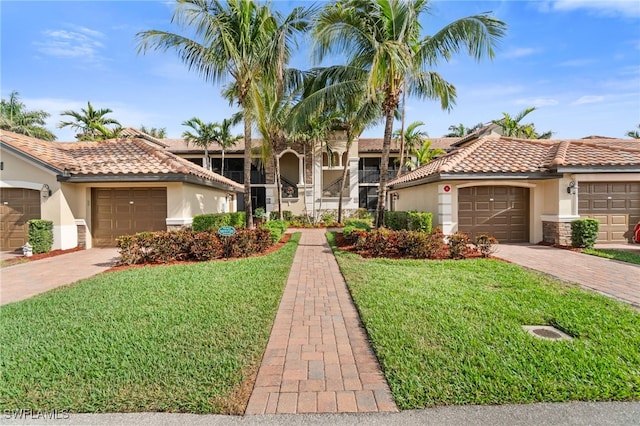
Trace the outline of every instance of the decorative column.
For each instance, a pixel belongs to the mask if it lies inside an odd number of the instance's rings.
[[[452,213],[453,211],[452,206],[453,202],[452,189],[451,185],[445,184],[443,185],[438,185],[438,221],[442,230],[445,235],[453,234],[453,217]]]

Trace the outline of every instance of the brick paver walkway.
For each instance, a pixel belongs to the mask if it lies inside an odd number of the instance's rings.
[[[371,348],[335,259],[325,237],[325,229],[303,231],[284,293],[245,415],[284,413],[326,413],[398,411]]]
[[[498,244],[495,256],[514,263],[549,274],[564,280],[578,284],[606,295],[640,307],[640,265],[606,259],[547,246],[524,244]],[[629,250],[634,250],[636,246],[630,246]],[[614,248],[622,248],[618,246]]]

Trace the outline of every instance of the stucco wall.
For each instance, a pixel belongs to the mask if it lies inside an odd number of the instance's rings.
[[[213,188],[184,183],[166,183],[167,191],[167,224],[177,225],[173,222],[183,221],[182,225],[190,225],[192,220],[193,216],[200,214],[215,213],[235,211],[235,196],[231,202],[228,202],[227,197],[228,192]]]

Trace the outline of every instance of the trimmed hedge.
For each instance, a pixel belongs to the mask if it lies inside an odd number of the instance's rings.
[[[573,247],[588,248],[592,248],[594,245],[597,239],[599,228],[599,223],[598,219],[588,218],[578,219],[571,222],[571,232],[572,230],[571,238]]]
[[[292,212],[287,210],[283,210],[282,213],[283,219],[284,221],[288,221],[292,220],[293,216]],[[277,210],[275,211],[270,211],[269,216],[270,220],[279,220],[279,214]]]
[[[266,229],[270,231],[271,239],[274,244],[281,240],[285,233],[287,229],[287,222],[283,220],[270,220],[262,224],[261,228]]]
[[[426,212],[408,211],[410,212],[402,211],[385,211],[384,216],[384,220],[385,226],[395,231],[406,230],[430,233],[432,230],[432,214]]]
[[[354,219],[350,218],[345,220],[345,225],[342,231],[345,238],[350,238],[351,233],[356,230],[360,230],[369,231],[371,230],[371,224],[370,220],[364,219]]]
[[[197,215],[193,216],[192,229],[197,232],[213,230],[216,231],[223,226],[232,226],[236,228],[243,228],[245,225],[245,212],[234,212],[232,213],[216,213]]]
[[[117,239],[117,246],[121,255],[120,264],[164,263],[189,260],[200,261],[205,261],[214,259],[236,257],[246,257],[263,252],[272,245],[271,232],[267,229],[238,229],[234,235],[225,237],[212,230],[199,232],[182,230],[176,231],[145,232],[122,236]]]
[[[33,247],[33,254],[47,253],[51,250],[53,242],[53,222],[48,220],[36,219],[32,219],[27,222],[28,226],[28,243]]]

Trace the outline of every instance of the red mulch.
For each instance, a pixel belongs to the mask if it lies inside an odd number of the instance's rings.
[[[201,263],[196,261],[173,261],[165,263],[160,263],[125,265],[120,265],[112,267],[104,272],[111,272],[145,267],[154,266],[177,265],[186,265],[190,264]],[[267,255],[276,251],[285,245],[291,238],[291,234],[285,234],[279,242],[274,245],[270,247],[265,251],[261,253],[250,256],[248,257],[257,257]],[[239,259],[241,258],[227,258],[223,259],[217,259],[212,261],[226,261]]]
[[[53,250],[46,253],[34,254],[30,257],[20,256],[13,258],[7,259],[3,262],[5,266],[6,265],[11,265],[15,263],[23,263],[26,261],[33,261],[56,256],[69,253],[85,250],[85,248],[79,247],[75,247],[75,248],[63,250],[59,249]]]

